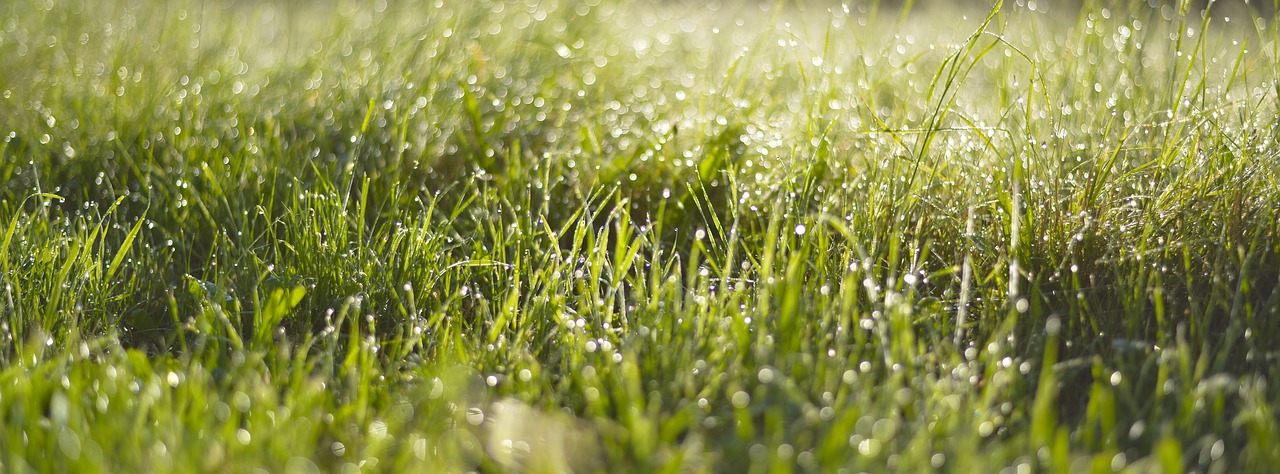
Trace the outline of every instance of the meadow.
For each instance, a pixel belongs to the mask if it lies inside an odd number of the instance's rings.
[[[0,5],[0,472],[1112,472],[1262,472],[1280,466],[1280,346],[1280,248],[1280,39],[1274,2],[908,2],[353,1],[42,0]]]

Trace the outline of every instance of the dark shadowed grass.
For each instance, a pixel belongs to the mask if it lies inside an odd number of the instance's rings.
[[[1274,338],[1280,335],[1280,123],[1276,120],[1280,48],[1271,7],[1121,4],[967,7],[878,5],[547,3],[236,3],[54,2],[0,6],[0,389],[0,471],[555,471],[1265,471],[1280,461]]]

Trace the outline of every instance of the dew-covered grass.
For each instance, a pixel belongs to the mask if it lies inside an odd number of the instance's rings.
[[[0,472],[33,472],[684,471],[1213,472],[1267,471],[1280,464],[1280,211],[1280,46],[1274,4],[1211,2],[917,2],[465,2],[43,0],[0,5]]]

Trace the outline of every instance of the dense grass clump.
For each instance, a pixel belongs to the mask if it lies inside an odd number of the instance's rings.
[[[1280,465],[1280,353],[1271,342],[1280,337],[1280,44],[1274,5],[1149,2],[1011,2],[985,6],[681,2],[161,2],[48,0],[0,5],[0,472],[275,471],[923,471],[1263,471]]]

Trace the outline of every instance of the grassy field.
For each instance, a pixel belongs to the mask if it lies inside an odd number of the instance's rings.
[[[1280,464],[1280,209],[1280,37],[1273,5],[1185,3],[1008,1],[1001,5],[761,3],[461,2],[43,0],[0,5],[0,472],[363,472],[367,471],[794,472],[1241,472]]]

